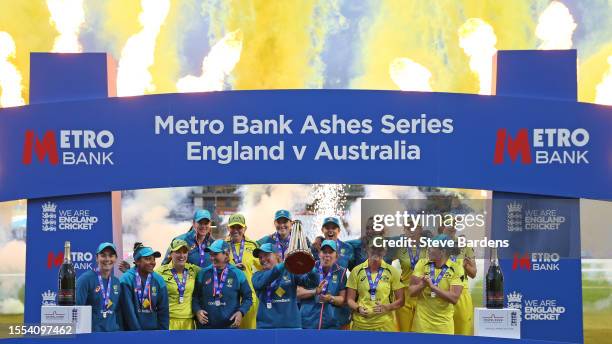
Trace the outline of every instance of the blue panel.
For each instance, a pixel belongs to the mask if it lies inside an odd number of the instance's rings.
[[[499,51],[497,57],[497,95],[573,100],[577,99],[576,63],[577,59],[576,50],[528,50],[524,51],[518,50]]]
[[[31,53],[30,58],[30,104],[96,98],[103,98],[108,96],[107,59],[107,53],[58,54],[50,53]]]

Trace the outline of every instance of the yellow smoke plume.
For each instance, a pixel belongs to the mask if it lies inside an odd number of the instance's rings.
[[[117,85],[117,96],[128,96],[141,95],[145,93],[154,91],[153,77],[149,70],[155,60],[155,49],[157,37],[169,11],[170,7],[170,0],[141,0],[142,10],[138,17],[138,19],[142,27],[140,31],[129,38],[122,50],[120,59],[118,64]]]
[[[572,35],[577,26],[568,8],[562,3],[557,1],[553,1],[549,5],[542,13],[539,18],[535,33],[538,38],[542,41],[538,48],[539,49],[547,50],[562,49],[572,49]]]
[[[596,94],[595,103],[606,105],[612,105],[612,54],[607,59],[609,67],[604,75],[602,80],[596,87]]]
[[[580,60],[578,72],[578,100],[582,102],[596,102],[597,94],[597,87],[606,79],[606,73],[611,69],[608,60],[609,56],[612,56],[612,43],[609,43],[603,46],[593,54],[586,58]]]
[[[359,76],[352,81],[351,87],[358,88],[397,89],[388,72],[389,65],[397,56],[408,56],[417,63],[425,64],[433,73],[431,84],[434,91],[473,93],[479,92],[479,81],[469,68],[469,60],[459,45],[457,30],[468,18],[477,17],[491,24],[496,35],[498,49],[531,49],[535,47],[534,22],[532,15],[532,2],[528,0],[498,1],[465,0],[459,1],[415,1],[388,0],[377,3],[370,11],[376,14],[367,25],[361,41],[359,64],[355,66]]]
[[[59,33],[55,40],[52,52],[67,53],[75,53],[82,52],[82,47],[79,41],[79,33],[81,28],[85,21],[85,15],[83,5],[83,0],[47,0],[47,5],[51,14],[50,21],[56,28]]]
[[[10,60],[15,59],[16,47],[12,37],[7,32],[0,32],[0,107],[7,107],[20,106],[26,104],[22,96],[22,78],[20,73]]]
[[[239,30],[229,33],[212,47],[209,53],[204,59],[202,63],[202,74],[198,76],[189,75],[182,78],[177,82],[177,90],[180,92],[196,92],[219,91],[223,90],[226,77],[230,74],[239,60],[242,48],[242,33]]]
[[[407,58],[397,58],[393,60],[389,67],[389,71],[391,78],[402,91],[417,91],[428,92],[432,91],[430,83],[431,73],[427,68]]]
[[[241,58],[234,71],[234,89],[260,89],[303,88],[316,77],[316,72],[311,63],[316,53],[313,48],[310,33],[313,22],[313,12],[316,5],[314,1],[270,1],[266,0],[244,1],[230,1],[225,28],[231,30],[241,29],[244,35],[244,43]]]
[[[26,1],[0,0],[0,31],[4,31],[10,34],[16,44],[16,58],[13,63],[22,76],[23,91],[21,95],[27,104],[29,97],[29,54],[33,51],[50,51],[57,33],[55,29],[50,25],[49,21],[50,13],[44,1]]]
[[[470,69],[478,75],[479,83],[479,94],[486,95],[490,95],[492,86],[493,62],[493,57],[497,51],[495,47],[497,40],[496,36],[491,25],[479,18],[470,18],[460,27],[458,31],[460,46],[470,58]]]

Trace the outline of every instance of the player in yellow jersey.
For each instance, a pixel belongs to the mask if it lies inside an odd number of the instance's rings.
[[[454,317],[455,334],[462,335],[473,335],[473,319],[474,311],[472,299],[469,289],[469,278],[475,278],[477,272],[477,268],[475,262],[475,256],[473,248],[469,247],[458,248],[458,252],[450,257],[451,261],[463,268],[464,272],[463,276],[461,276],[463,287],[462,293],[459,300],[455,306]],[[452,240],[457,241],[456,230],[454,226],[445,226],[444,233],[449,236]]]
[[[229,218],[228,224],[229,232],[228,242],[230,247],[230,262],[243,271],[249,284],[253,293],[253,304],[248,312],[243,318],[239,328],[244,329],[256,329],[256,318],[258,306],[258,301],[252,283],[252,277],[254,272],[260,270],[261,266],[258,259],[253,256],[253,252],[258,246],[256,242],[247,238],[245,234],[247,227],[245,217],[241,214],[232,214]]]
[[[428,259],[423,259],[418,262],[411,277],[409,291],[411,296],[418,298],[412,331],[423,333],[454,334],[454,323],[453,319],[454,305],[459,299],[463,288],[463,284],[460,277],[465,273],[460,266],[451,262],[448,248],[434,247],[428,247]],[[432,241],[447,244],[451,239],[445,235],[438,235]]]
[[[404,285],[408,286],[415,267],[419,260],[423,259],[427,259],[427,248],[419,246],[419,241],[423,231],[422,227],[418,225],[415,227],[411,222],[404,229],[404,233],[415,245],[411,247],[398,249],[397,257],[401,267],[401,281]],[[411,332],[417,301],[417,297],[412,297],[409,295],[408,288],[405,288],[405,301],[403,306],[396,311],[400,332]]]
[[[368,246],[368,260],[354,267],[350,274],[347,286],[347,302],[349,307],[353,312],[352,330],[384,331],[389,332],[397,332],[397,326],[393,312],[404,304],[404,286],[401,282],[400,272],[392,266],[384,261],[385,249]]]

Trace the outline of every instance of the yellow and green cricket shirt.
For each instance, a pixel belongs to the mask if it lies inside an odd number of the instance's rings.
[[[397,269],[383,261],[381,265],[383,272],[376,288],[375,296],[376,301],[371,300],[369,283],[366,270],[368,267],[368,260],[353,268],[349,277],[347,287],[357,291],[357,302],[360,307],[364,307],[368,312],[372,312],[377,300],[382,304],[390,304],[395,300],[394,291],[399,290],[406,286],[402,284],[400,273]],[[389,312],[379,315],[365,317],[355,312],[353,314],[353,327],[365,330],[373,330],[394,327],[395,321],[393,312]],[[371,271],[371,278],[373,282],[376,278],[378,271]]]
[[[454,324],[453,319],[454,309],[454,305],[438,296],[434,297],[431,296],[432,291],[429,287],[425,287],[422,291],[417,300],[417,304],[415,318],[413,328],[415,332],[429,333],[450,334],[454,334]],[[435,277],[431,278],[431,268],[435,262],[423,259],[418,262],[414,270],[413,276],[420,277],[426,276],[435,280],[437,279],[444,268],[446,267],[446,271],[437,286],[443,290],[449,291],[452,286],[464,286],[461,277],[464,273],[463,269],[449,260],[440,268],[434,268]]]

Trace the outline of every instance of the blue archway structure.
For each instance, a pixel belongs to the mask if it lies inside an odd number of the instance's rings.
[[[612,112],[609,107],[576,102],[576,51],[502,51],[497,54],[497,96],[364,90],[296,90],[236,91],[190,94],[168,94],[121,98],[114,98],[114,66],[106,54],[31,54],[31,97],[29,106],[0,110],[0,201],[28,198],[28,218],[25,323],[39,323],[40,305],[54,296],[56,273],[63,241],[71,240],[81,270],[91,267],[95,245],[103,240],[121,243],[120,196],[116,190],[199,185],[297,183],[341,183],[439,186],[494,190],[494,237],[533,237],[535,242],[561,242],[566,245],[563,269],[552,275],[524,275],[512,268],[511,258],[501,260],[512,288],[519,288],[527,281],[568,281],[553,298],[565,310],[558,320],[523,325],[523,337],[561,342],[582,342],[582,304],[575,296],[580,294],[580,275],[578,198],[612,199]],[[558,233],[508,233],[505,214],[497,216],[495,212],[515,210],[517,202],[530,209],[556,209],[571,218]],[[497,341],[485,338],[437,337],[409,334],[343,333],[333,331],[316,334],[318,340],[402,340],[405,335],[418,342],[432,339],[460,343]],[[238,118],[280,120],[281,115],[291,132],[259,134],[231,132]],[[234,332],[213,331],[209,336],[258,337],[262,340],[312,341],[313,332],[278,331]],[[300,132],[308,122],[334,118],[356,123],[343,133]],[[89,341],[159,338],[175,333],[86,334]],[[354,147],[354,158],[336,159],[317,153],[324,141],[328,147]],[[267,159],[249,160],[241,151],[244,146],[274,147]],[[542,301],[552,290],[513,290],[515,302],[517,294],[533,302]],[[225,147],[215,159],[203,159],[204,146]],[[388,155],[373,154],[369,146],[390,146]],[[552,249],[536,245],[517,248],[521,253]],[[302,159],[293,152],[307,146]],[[175,334],[188,339],[200,333]],[[76,224],[69,221],[76,216]]]

